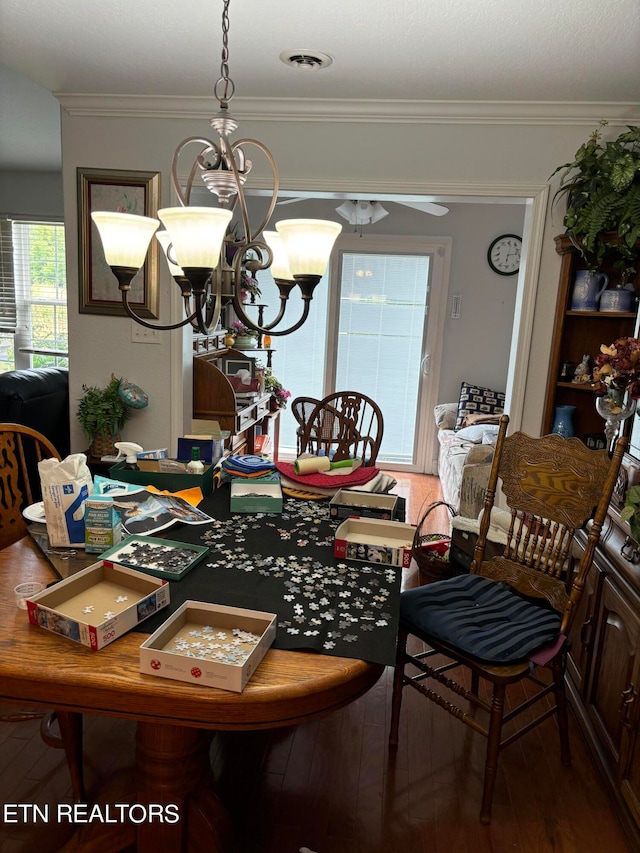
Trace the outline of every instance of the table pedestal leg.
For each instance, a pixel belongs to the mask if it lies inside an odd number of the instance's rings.
[[[162,820],[149,818],[136,826],[137,846],[138,853],[156,853],[164,848],[187,853],[205,850],[209,853],[227,853],[233,849],[231,821],[225,809],[213,791],[209,752],[210,734],[194,728],[154,724],[139,722],[137,727],[136,754],[138,775],[137,791],[140,804],[176,805],[171,812],[179,814],[179,820],[168,824],[167,819],[173,819],[165,807]]]

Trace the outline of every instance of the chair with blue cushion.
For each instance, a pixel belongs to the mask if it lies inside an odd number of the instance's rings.
[[[393,692],[389,745],[397,746],[403,687],[411,687],[487,738],[480,822],[489,824],[500,750],[552,715],[557,714],[562,764],[570,764],[567,711],[564,684],[567,638],[602,529],[627,441],[619,438],[611,458],[606,451],[589,450],[580,440],[553,434],[536,439],[519,432],[507,437],[508,417],[504,415],[501,422],[470,573],[404,591],[401,596],[399,633]],[[491,513],[499,487],[511,517],[504,554],[484,560]],[[506,688],[526,679],[536,686],[516,707],[512,699],[505,710]],[[578,563],[571,558],[571,544],[575,531],[585,527],[588,542]],[[470,704],[465,708],[457,706],[437,689],[441,685]],[[518,726],[506,725],[526,711]],[[462,667],[457,681],[449,673]]]

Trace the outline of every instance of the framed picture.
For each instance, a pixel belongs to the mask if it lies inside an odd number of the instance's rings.
[[[77,168],[79,242],[79,313],[127,316],[122,303],[117,281],[105,259],[100,236],[91,216],[92,211],[114,211],[156,217],[159,203],[160,191],[160,172],[106,170]],[[159,286],[158,281],[159,245],[155,237],[151,242],[147,258],[142,268],[132,281],[128,302],[142,318],[157,319],[159,314]]]
[[[223,373],[227,376],[235,375],[241,370],[248,370],[252,379],[255,375],[255,359],[246,358],[248,359],[227,357],[222,356],[219,360]]]

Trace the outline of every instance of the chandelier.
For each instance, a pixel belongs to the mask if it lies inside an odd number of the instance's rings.
[[[217,141],[193,136],[181,141],[173,156],[171,180],[181,206],[158,210],[158,216],[165,230],[157,231],[161,223],[155,218],[112,212],[93,212],[91,216],[100,234],[106,260],[117,280],[124,310],[138,324],[160,330],[173,330],[189,324],[199,333],[208,334],[218,326],[223,308],[231,303],[237,317],[244,325],[260,334],[279,336],[287,335],[302,326],[307,319],[314,290],[324,274],[334,242],[341,230],[341,224],[325,220],[295,219],[276,222],[275,231],[265,231],[277,201],[279,177],[273,156],[260,141],[247,138],[231,142],[230,137],[239,124],[227,111],[235,89],[228,67],[229,0],[223,0],[221,71],[213,90],[220,109],[209,121],[218,136]],[[172,276],[180,288],[186,317],[171,324],[150,323],[137,315],[128,300],[132,280],[142,266],[154,234],[161,244]],[[244,152],[249,147],[257,148],[266,158],[272,174],[271,198],[264,220],[254,232],[251,228],[243,187],[253,163]],[[242,299],[243,278],[269,268],[277,287],[279,302],[275,318],[264,321],[264,305],[260,305],[257,319],[246,312]],[[198,176],[209,191],[217,196],[219,207],[189,206],[194,183]],[[288,306],[289,297],[297,286],[302,300],[302,312],[297,321],[283,329],[279,328]],[[199,148],[183,189],[178,176],[178,163],[183,150],[193,144]],[[242,237],[232,243],[228,235],[235,206],[240,212]]]

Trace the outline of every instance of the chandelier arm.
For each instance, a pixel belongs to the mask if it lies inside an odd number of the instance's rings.
[[[128,291],[122,291],[122,304],[127,314],[137,323],[147,328],[159,331],[169,331],[184,327],[188,323],[195,317],[195,313],[190,317],[186,317],[181,321],[171,324],[160,324],[148,322],[137,314],[131,307],[128,301]]]
[[[209,300],[206,304],[206,308],[204,322],[206,330],[205,334],[209,334],[217,326],[220,319],[222,308],[222,281],[221,277],[212,277],[212,284],[215,278],[215,290],[209,296]]]
[[[271,189],[272,195],[265,217],[259,227],[254,234],[250,233],[248,214],[245,221],[244,219],[245,225],[245,231],[248,240],[255,240],[264,230],[267,226],[270,220],[276,205],[279,187],[279,174],[275,160],[268,148],[258,140],[251,138],[246,138],[235,141],[230,147],[231,156],[230,161],[239,187],[238,198],[243,214],[246,211],[246,205],[244,193],[238,175],[233,154],[236,149],[244,145],[252,145],[258,148],[265,156],[271,169],[272,175],[272,185]]]
[[[172,161],[172,184],[182,206],[188,206],[193,182],[198,168],[202,168],[197,157],[195,158],[189,174],[186,191],[183,193],[178,176],[177,168],[179,159],[182,152],[186,146],[194,142],[198,143],[205,146],[200,153],[200,158],[212,151],[215,155],[214,167],[220,162],[221,156],[219,147],[209,139],[202,137],[193,136],[185,139],[178,145],[174,153]]]
[[[220,140],[220,145],[221,157],[227,164],[234,177],[236,189],[236,200],[240,207],[240,211],[243,222],[244,235],[247,243],[252,242],[254,238],[251,232],[248,212],[239,170],[235,158],[235,151],[238,145],[229,145],[227,139],[221,135]],[[244,152],[240,149],[240,155],[242,160],[243,174],[246,163],[245,164]]]
[[[249,317],[243,309],[241,301],[234,292],[233,301],[234,310],[240,319],[245,325],[261,334],[268,334],[272,336],[284,336],[289,334],[301,327],[305,323],[310,311],[310,299],[303,299],[304,303],[303,312],[301,317],[296,323],[284,330],[274,330],[274,326],[284,314],[284,305],[281,305],[281,309],[278,317],[270,324],[264,326],[260,326]],[[286,303],[287,297],[281,296],[281,302]]]

